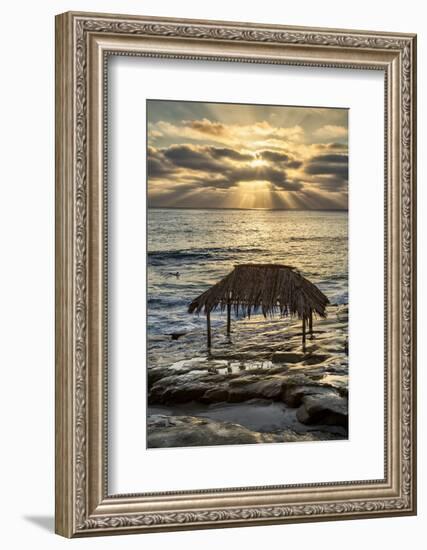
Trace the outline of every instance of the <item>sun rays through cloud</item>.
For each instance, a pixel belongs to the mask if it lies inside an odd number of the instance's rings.
[[[343,109],[292,107],[149,100],[147,104],[147,167],[148,199],[150,207],[182,208],[347,209],[348,203],[348,111]]]

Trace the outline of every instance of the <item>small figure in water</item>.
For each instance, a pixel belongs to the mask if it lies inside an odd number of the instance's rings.
[[[167,273],[162,273],[162,276],[167,278],[170,277],[176,277],[177,279],[180,278],[180,273],[178,272],[171,272]]]

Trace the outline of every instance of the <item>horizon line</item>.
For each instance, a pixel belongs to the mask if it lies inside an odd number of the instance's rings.
[[[258,211],[313,211],[336,212],[348,212],[348,207],[347,209],[341,208],[250,208],[228,207],[195,207],[165,206],[147,206],[148,210],[156,209],[179,210],[235,210],[242,211],[246,210],[253,211],[253,210]]]

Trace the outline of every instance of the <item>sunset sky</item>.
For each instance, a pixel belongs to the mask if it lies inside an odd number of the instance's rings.
[[[346,109],[313,108],[148,100],[147,105],[148,129],[148,147],[147,158],[149,207],[208,208],[334,209],[348,209],[348,113]]]

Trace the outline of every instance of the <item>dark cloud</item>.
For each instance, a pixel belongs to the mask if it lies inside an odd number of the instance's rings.
[[[278,166],[273,166],[268,164],[255,166],[249,162],[257,158],[250,154],[245,154],[230,148],[220,148],[208,146],[200,147],[189,145],[176,145],[163,149],[148,148],[148,178],[169,178],[193,188],[206,188],[229,189],[235,187],[240,183],[256,181],[264,181],[270,183],[276,190],[299,191],[304,186],[300,181],[288,180],[283,164],[277,162]],[[292,166],[295,161],[285,154],[275,153],[285,162]],[[273,151],[264,151],[267,155],[262,157],[271,159],[276,158]]]
[[[330,175],[325,176],[318,176],[316,179],[316,187],[320,190],[324,192],[341,193],[346,191],[348,186],[347,179],[340,176]]]
[[[153,178],[166,177],[170,174],[173,168],[168,160],[163,155],[162,151],[156,149],[152,147],[148,147],[147,158],[147,172],[148,176]]]
[[[158,159],[149,157],[147,160],[147,171],[149,176],[155,178],[166,176],[170,173],[170,169],[166,166],[164,162],[162,162]]]
[[[275,185],[274,189],[280,191],[293,191],[295,192],[300,191],[304,188],[304,184],[302,182],[295,180],[288,180],[290,181],[286,181],[282,184],[275,184]]]
[[[317,148],[322,150],[341,151],[346,152],[348,148],[347,144],[344,143],[334,142],[333,143],[317,144]]]
[[[335,192],[343,190],[347,185],[348,179],[348,156],[344,154],[332,154],[316,155],[310,159],[304,168],[305,173],[312,176],[317,176],[316,181],[322,188],[325,191],[330,191]]]
[[[348,175],[348,166],[346,165],[336,164],[322,163],[311,163],[305,167],[305,173],[312,175],[335,175],[347,179]]]
[[[215,158],[225,158],[241,162],[249,161],[254,160],[253,155],[247,154],[243,154],[233,149],[226,148],[208,147],[209,151],[211,155]]]
[[[178,167],[202,171],[221,171],[224,167],[224,161],[247,162],[254,160],[254,156],[249,154],[245,154],[230,148],[219,148],[211,146],[200,147],[189,145],[175,145],[162,150],[164,157]]]
[[[325,155],[321,155],[315,156],[310,159],[310,163],[331,163],[344,164],[348,164],[348,156],[343,154],[323,154]]]
[[[274,162],[288,162],[290,159],[289,155],[275,151],[267,150],[265,150],[258,153],[258,156],[266,160]]]
[[[339,150],[346,151],[347,149],[347,145],[345,144],[334,142],[336,143],[331,143],[327,144],[327,148],[331,150]]]
[[[163,150],[164,156],[176,166],[179,167],[202,171],[215,171],[221,169],[221,163],[214,159],[205,148],[197,148],[187,145],[175,145]]]
[[[295,191],[301,189],[302,185],[300,182],[292,181],[288,180],[284,171],[276,169],[273,167],[264,166],[252,167],[230,167],[224,170],[219,174],[203,174],[203,176],[194,176],[192,180],[195,186],[204,187],[214,187],[224,189],[229,189],[236,186],[240,183],[256,181],[265,181],[282,190]]]
[[[265,150],[260,152],[257,156],[261,158],[270,162],[276,163],[280,163],[286,165],[286,167],[294,169],[300,168],[302,166],[302,162],[295,159],[295,158],[291,157],[287,154],[269,150]]]
[[[219,136],[224,134],[227,130],[226,126],[220,123],[216,122],[212,122],[207,119],[202,119],[204,120],[199,120],[183,121],[183,124],[188,126],[202,133],[210,135]]]
[[[297,169],[301,167],[303,163],[301,161],[295,160],[291,160],[293,161],[289,161],[286,166],[289,168],[293,169]]]

